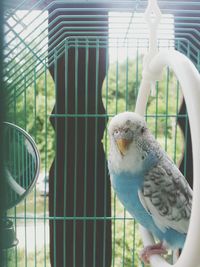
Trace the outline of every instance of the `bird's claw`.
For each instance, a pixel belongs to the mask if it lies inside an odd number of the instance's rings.
[[[145,264],[149,263],[149,260],[150,256],[155,255],[162,255],[167,253],[167,252],[166,248],[161,244],[163,243],[158,243],[160,244],[157,244],[145,247],[140,253],[140,258]]]

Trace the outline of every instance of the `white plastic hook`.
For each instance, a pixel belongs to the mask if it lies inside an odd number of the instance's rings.
[[[144,15],[145,20],[149,29],[149,48],[148,53],[144,56],[143,65],[143,71],[142,76],[143,74],[143,80],[151,81],[150,85],[151,89],[152,95],[155,95],[155,87],[156,81],[160,79],[160,75],[154,76],[150,74],[149,65],[151,61],[158,51],[157,44],[157,34],[158,28],[161,18],[162,15],[156,0],[149,0],[147,8]]]
[[[162,15],[156,0],[149,0],[148,3],[148,5],[144,15],[145,19],[146,22],[149,29],[149,53],[153,55],[152,56],[158,51],[157,46],[157,32],[158,28],[161,18]]]

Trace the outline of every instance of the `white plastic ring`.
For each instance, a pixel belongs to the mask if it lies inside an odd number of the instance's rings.
[[[173,265],[171,265],[164,260],[161,256],[156,255],[150,256],[150,262],[152,267],[168,267],[172,266],[177,267],[196,267],[200,266],[200,193],[200,118],[199,120],[200,112],[200,75],[199,73],[191,61],[185,56],[179,52],[174,50],[175,51],[164,51],[160,52],[151,60],[149,67],[152,73],[157,73],[163,70],[164,66],[169,66],[175,73],[180,83],[185,100],[189,117],[191,131],[193,158],[193,199],[191,217],[187,236],[183,250],[177,262]],[[137,100],[135,112],[139,113],[140,115],[144,116],[148,97],[150,92],[150,82],[144,79],[141,84]],[[143,228],[141,232],[144,245],[150,245],[154,243],[153,239],[149,232]]]

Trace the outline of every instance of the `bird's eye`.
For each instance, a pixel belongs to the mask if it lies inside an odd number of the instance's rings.
[[[119,133],[119,131],[118,130],[114,130],[114,133],[115,135]]]
[[[145,129],[145,127],[142,127],[141,129],[141,133],[144,133]]]

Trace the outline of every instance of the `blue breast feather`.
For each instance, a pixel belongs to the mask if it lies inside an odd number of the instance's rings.
[[[166,241],[168,245],[172,248],[182,248],[184,244],[186,236],[185,234],[180,233],[175,230],[171,228],[167,228],[165,232],[161,231],[156,225],[152,217],[145,209],[141,203],[138,194],[138,190],[141,190],[143,181],[143,173],[134,173],[124,172],[119,174],[111,173],[112,179],[112,185],[119,199],[122,203],[126,209],[136,220],[138,222],[146,228],[156,237],[161,241]]]

